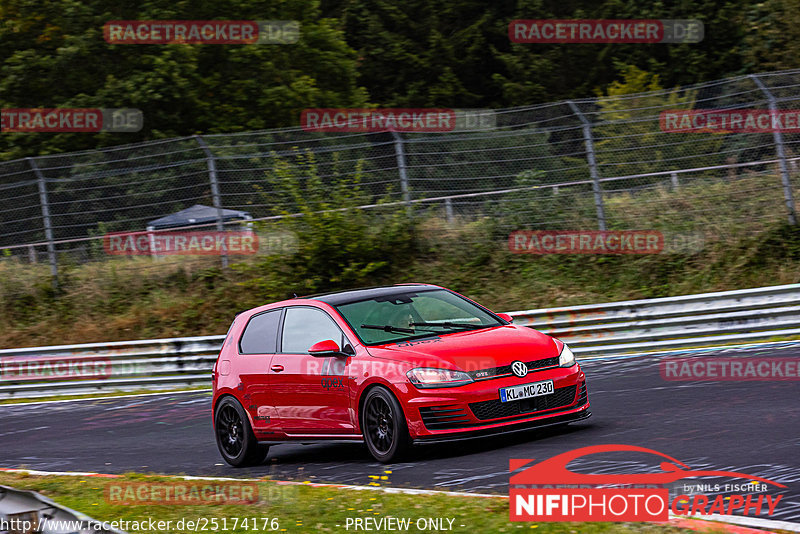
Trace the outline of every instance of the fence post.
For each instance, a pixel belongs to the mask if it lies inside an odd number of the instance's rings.
[[[773,136],[775,144],[781,172],[781,178],[788,215],[789,225],[797,225],[796,211],[793,196],[792,188],[789,175],[782,134],[779,129],[774,129]],[[749,76],[765,95],[769,103],[769,107],[772,117],[777,111],[777,103],[775,97],[762,81],[756,75],[750,74]]]
[[[392,130],[391,132],[395,142],[394,144],[397,164],[400,178],[401,191],[403,195],[403,200],[406,204],[407,215],[412,216],[411,196],[408,181],[404,148],[404,140],[397,131]]]
[[[676,190],[679,188],[679,182],[678,175],[676,172],[672,172],[670,175],[672,187]]]
[[[445,210],[447,223],[452,225],[454,222],[454,214],[451,197],[447,197],[445,200]]]
[[[47,249],[52,279],[53,287],[58,289],[58,273],[57,258],[53,238],[52,225],[45,177],[32,157],[27,157],[30,166],[37,180],[39,196],[43,220],[43,224],[47,243]]]
[[[198,142],[206,157],[212,198],[212,202],[217,211],[217,215],[216,228],[218,232],[224,232],[224,217],[217,175],[216,161],[214,156],[210,149],[200,135],[194,135]],[[221,256],[221,261],[223,269],[228,267],[228,258],[227,251],[223,248]]]
[[[567,103],[583,124],[583,133],[586,149],[590,173],[593,183],[593,190],[599,230],[606,231],[606,222],[602,194],[595,156],[594,145],[590,122],[572,101],[567,101]]]

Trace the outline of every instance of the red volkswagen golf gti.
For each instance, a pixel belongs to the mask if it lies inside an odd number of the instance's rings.
[[[492,311],[450,290],[428,284],[404,284],[296,298],[259,307],[236,315],[213,369],[213,420],[218,448],[226,461],[236,467],[264,462],[271,444],[294,441],[337,440],[364,441],[373,457],[384,463],[397,459],[411,445],[487,435],[577,421],[590,416],[585,376],[566,344],[532,329],[511,324],[511,316]]]

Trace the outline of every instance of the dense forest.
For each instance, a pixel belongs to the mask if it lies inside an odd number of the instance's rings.
[[[31,0],[1,0],[0,11],[0,108],[62,107],[137,108],[144,112],[145,126],[139,133],[63,134],[4,133],[0,138],[0,160],[201,133],[235,132],[298,125],[300,114],[305,108],[374,106],[400,107],[503,108],[603,94],[633,66],[657,79],[662,87],[696,83],[733,75],[800,67],[800,0],[768,0],[758,3],[728,0],[638,2],[633,0],[576,1],[529,0],[409,0],[402,2],[379,0],[192,1],[154,0],[139,4],[99,0],[52,0],[44,4]],[[694,44],[515,44],[508,39],[508,22],[522,18],[700,19],[705,25],[705,40]],[[103,38],[103,25],[110,20],[299,20],[302,38],[296,44],[266,45],[109,45]]]

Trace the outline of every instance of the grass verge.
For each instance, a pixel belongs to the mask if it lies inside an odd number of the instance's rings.
[[[504,311],[700,293],[800,282],[800,228],[785,224],[775,175],[681,185],[678,191],[657,188],[639,193],[610,195],[606,207],[611,230],[647,229],[661,231],[668,242],[681,235],[695,236],[694,245],[646,255],[555,254],[535,255],[510,253],[507,244],[509,232],[516,229],[593,229],[597,223],[579,218],[551,219],[546,207],[561,206],[573,215],[593,207],[582,197],[530,198],[497,213],[462,215],[448,221],[432,208],[409,219],[399,212],[356,210],[306,214],[263,229],[290,232],[298,238],[294,252],[234,260],[229,269],[220,269],[219,258],[175,256],[154,260],[148,257],[98,257],[94,263],[60,263],[58,289],[53,289],[48,265],[14,257],[0,259],[0,348],[224,333],[236,312],[289,297],[349,288],[416,281],[440,284],[466,295],[497,311]],[[344,196],[332,204],[346,207],[356,204]]]

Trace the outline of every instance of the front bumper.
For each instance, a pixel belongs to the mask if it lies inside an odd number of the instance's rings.
[[[496,434],[576,421],[589,417],[589,403],[584,374],[577,364],[569,368],[553,368],[529,373],[525,378],[507,377],[477,381],[471,384],[454,388],[416,389],[412,385],[405,396],[406,414],[410,434],[415,443],[432,442]],[[555,392],[549,395],[505,403],[500,403],[498,389],[537,381],[553,380]]]
[[[487,428],[449,434],[438,435],[431,437],[413,439],[412,444],[419,445],[431,444],[484,437],[489,437],[498,435],[526,431],[534,429],[560,425],[587,419],[592,415],[588,408],[588,403],[583,410],[572,410],[566,413],[556,414],[519,423],[513,424],[505,424],[498,427]]]

